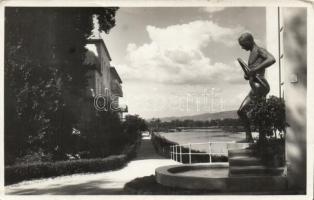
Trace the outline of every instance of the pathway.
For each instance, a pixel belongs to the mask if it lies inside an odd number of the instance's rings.
[[[5,187],[5,193],[15,195],[38,195],[42,194],[49,195],[96,195],[123,194],[123,188],[126,183],[138,177],[148,176],[154,174],[157,167],[166,165],[179,164],[176,162],[157,155],[148,136],[147,138],[143,138],[142,143],[136,158],[128,163],[124,168],[120,169],[101,173],[85,174],[79,174],[68,176],[64,176],[53,178],[43,179],[23,182]]]

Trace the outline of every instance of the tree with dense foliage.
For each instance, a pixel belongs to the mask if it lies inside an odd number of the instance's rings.
[[[83,114],[81,108],[87,101],[85,97],[85,88],[87,83],[86,68],[83,63],[85,58],[85,44],[93,28],[93,16],[97,16],[100,31],[108,32],[115,24],[115,15],[117,8],[52,8],[6,7],[5,12],[5,153],[6,164],[12,164],[17,157],[21,157],[32,152],[41,152],[46,156],[56,160],[64,158],[65,154],[73,150],[73,128]]]
[[[194,120],[182,120],[162,121],[158,118],[156,119],[154,118],[148,122],[148,126],[150,130],[154,132],[154,131],[158,132],[159,131],[167,131],[171,129],[190,128],[202,128],[211,127],[215,126],[224,127],[228,126],[235,127],[241,126],[241,122],[237,119],[225,118],[227,119],[218,119],[202,121]]]
[[[146,121],[137,115],[127,115],[126,114],[124,123],[126,138],[130,142],[138,140],[141,135],[140,133],[149,129],[148,128]]]

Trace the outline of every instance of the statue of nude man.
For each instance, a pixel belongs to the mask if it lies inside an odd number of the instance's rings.
[[[238,41],[241,47],[245,50],[250,52],[248,63],[248,69],[247,74],[244,75],[244,79],[249,80],[251,90],[247,96],[246,96],[238,110],[238,115],[241,120],[244,124],[246,135],[246,142],[253,142],[253,140],[250,125],[249,118],[247,114],[249,108],[248,107],[254,100],[259,99],[266,96],[270,90],[269,85],[267,81],[264,76],[265,74],[265,69],[275,63],[276,61],[273,55],[269,53],[266,49],[259,47],[254,41],[253,36],[249,33],[244,33],[239,37]]]

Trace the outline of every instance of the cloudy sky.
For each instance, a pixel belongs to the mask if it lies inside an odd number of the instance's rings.
[[[246,60],[249,54],[238,46],[237,39],[242,32],[249,31],[254,35],[258,44],[264,47],[265,39],[265,8],[203,8],[195,7],[193,8],[120,8],[117,13],[116,20],[116,25],[111,31],[109,35],[104,35],[105,42],[112,58],[112,65],[115,66],[123,81],[124,96],[120,101],[128,105],[130,114],[138,114],[144,118],[189,115],[237,109],[249,90],[248,84],[243,78],[243,74],[235,59],[240,57]]]

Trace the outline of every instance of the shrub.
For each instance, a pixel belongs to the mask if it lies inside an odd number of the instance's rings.
[[[122,167],[125,163],[131,159],[136,156],[136,151],[140,142],[137,143],[127,146],[123,151],[124,154],[118,155],[113,155],[105,158],[85,159],[76,160],[68,161],[48,162],[36,163],[27,163],[19,165],[5,167],[5,185],[13,184],[25,180],[53,177],[57,176],[74,174],[76,173],[99,172],[116,169]]]
[[[125,147],[123,151],[121,152],[127,156],[127,160],[130,160],[136,157],[138,148],[140,147],[141,143],[141,139],[138,139],[136,142]]]
[[[256,155],[261,158],[262,162],[267,166],[276,167],[280,167],[285,165],[285,142],[284,138],[278,138],[280,139],[274,138],[268,138],[263,142],[259,141],[255,144],[253,146],[253,150],[255,154]]]
[[[285,129],[287,125],[285,114],[285,104],[284,99],[273,96],[271,96],[267,99],[263,98],[255,101],[251,104],[250,118],[251,124],[252,125],[258,128],[260,136],[260,139],[264,139],[267,135],[269,137],[273,137],[277,138],[277,133],[279,133],[281,138],[284,137]]]
[[[151,140],[156,152],[161,155],[165,157],[170,158],[170,146],[175,145],[177,145],[177,143],[170,141],[165,138],[161,136],[159,135],[161,134],[155,133],[153,132],[151,135]]]
[[[47,162],[51,162],[53,161],[52,154],[47,154],[41,149],[40,148],[37,152],[31,151],[26,152],[25,155],[26,156],[19,157],[15,159],[15,163],[23,164],[34,163]]]
[[[114,156],[110,156],[106,158],[92,159],[85,159],[70,161],[61,161],[53,163],[50,162],[44,163],[24,164],[16,166],[11,166],[5,167],[5,185],[16,183],[23,180],[43,178],[52,177],[63,175],[68,175],[77,173],[94,172],[98,172],[115,169],[123,166],[127,159],[127,155],[116,155]]]
[[[283,99],[271,95],[268,99],[261,99],[254,102],[251,106],[252,107],[250,115],[251,124],[258,128],[259,134],[259,139],[252,147],[256,155],[260,157],[265,165],[272,166],[283,166],[285,162],[285,130],[288,125],[286,121],[285,114],[285,103]]]

